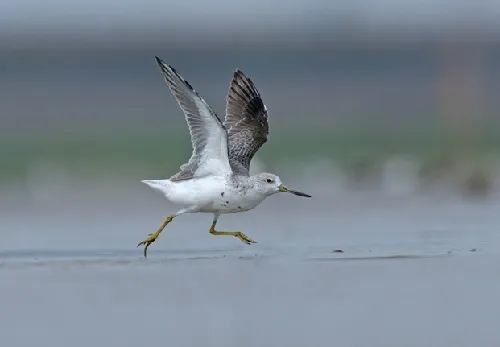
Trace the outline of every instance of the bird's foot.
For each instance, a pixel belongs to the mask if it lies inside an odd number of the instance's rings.
[[[141,246],[145,246],[144,249],[144,257],[147,257],[147,250],[150,245],[155,242],[159,235],[160,235],[161,231],[156,231],[156,232],[148,234],[148,237],[144,240],[138,243],[137,247]]]
[[[174,216],[167,216],[164,221],[158,230],[153,233],[148,234],[148,237],[144,240],[138,243],[137,247],[141,246],[145,246],[144,249],[144,257],[147,257],[147,250],[150,245],[156,241],[160,234],[166,226],[169,223],[176,217]]]
[[[235,232],[234,236],[238,238],[240,240],[248,245],[251,245],[253,243],[258,243],[252,239],[242,232]]]
[[[244,243],[248,245],[250,245],[257,242],[253,240],[245,234],[243,232],[237,231],[216,231],[213,227],[209,230],[211,234],[217,236],[232,236],[237,238]]]

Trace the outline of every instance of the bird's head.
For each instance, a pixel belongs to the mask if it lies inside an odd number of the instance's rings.
[[[287,188],[281,181],[280,177],[276,175],[269,173],[261,173],[252,177],[255,181],[255,188],[260,192],[266,195],[271,195],[280,192],[287,192],[299,196],[307,197],[311,197],[310,195]]]

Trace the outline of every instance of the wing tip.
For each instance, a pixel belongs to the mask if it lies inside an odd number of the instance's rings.
[[[156,62],[160,67],[160,68],[164,69],[165,65],[166,66],[165,62],[160,58],[161,57],[155,56],[155,60]]]
[[[234,78],[240,77],[241,78],[247,78],[246,76],[241,69],[237,68],[235,69],[233,74]]]
[[[157,56],[155,56],[155,59],[161,70],[161,71],[167,75],[169,75],[173,74],[179,78],[186,86],[194,92],[196,93],[196,92],[190,83],[181,76],[179,74],[175,68],[167,63]]]
[[[160,57],[156,56],[155,55],[155,59],[157,63],[163,71],[168,70],[170,70],[176,74],[178,74],[177,73],[176,69],[172,66],[168,64],[163,60]]]
[[[236,85],[241,89],[245,90],[251,95],[257,96],[261,97],[259,92],[255,86],[251,78],[250,78],[238,68],[236,68],[234,72],[232,81],[230,85],[230,89],[232,89],[232,86]]]

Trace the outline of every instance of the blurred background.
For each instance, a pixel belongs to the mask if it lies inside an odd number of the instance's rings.
[[[413,1],[375,0],[249,1],[113,0],[61,1],[9,0],[0,2],[0,268],[8,280],[0,283],[3,310],[17,312],[0,320],[3,337],[15,341],[26,337],[25,326],[34,328],[32,338],[55,339],[78,336],[83,325],[110,345],[163,341],[187,333],[201,345],[251,345],[254,332],[274,343],[288,339],[288,346],[311,345],[311,341],[295,339],[286,331],[307,331],[316,337],[316,347],[335,341],[343,345],[417,346],[474,345],[496,345],[499,336],[492,311],[499,300],[486,299],[500,290],[497,262],[486,258],[456,257],[441,261],[432,257],[485,252],[499,255],[500,113],[500,5],[498,1],[437,0]],[[240,68],[255,82],[269,111],[270,138],[254,159],[253,170],[276,172],[288,186],[314,195],[310,200],[280,194],[265,201],[260,208],[244,214],[222,216],[220,229],[241,229],[260,243],[250,249],[232,239],[209,237],[210,215],[192,215],[177,219],[150,250],[150,256],[168,263],[142,263],[142,252],[134,246],[176,209],[139,180],[170,177],[192,153],[184,117],[167,88],[153,59],[156,54],[176,68],[223,118],[226,93],[234,69]],[[145,316],[163,319],[166,312],[168,325],[175,328],[177,320],[199,327],[195,333],[182,328],[162,330],[161,324],[141,319]],[[340,329],[301,323],[299,311],[316,314]],[[83,311],[76,325],[45,314],[55,308],[61,317]],[[338,257],[358,260],[333,263],[300,262],[304,260]],[[32,262],[51,265],[38,272],[15,266]],[[280,259],[279,263],[240,260],[263,255]],[[384,324],[394,328],[395,345],[383,337]],[[411,326],[423,327],[417,335],[400,317],[412,311]],[[259,311],[276,304],[279,310],[264,320]],[[183,262],[177,260],[227,257],[231,260]],[[147,301],[151,280],[158,303]],[[280,323],[274,331],[265,330],[270,320]],[[231,325],[232,331],[221,330],[218,320]],[[82,266],[65,260],[88,259]],[[469,333],[472,328],[483,328],[482,334]],[[230,278],[233,287],[219,284]],[[147,336],[133,332],[147,328]],[[89,346],[85,338],[74,342]],[[463,301],[472,292],[475,300]],[[114,325],[100,325],[105,318]],[[357,261],[375,258],[380,262]]]
[[[353,228],[351,219],[367,220],[369,213],[389,224],[399,213],[396,208],[418,208],[400,223],[411,225],[416,220],[429,222],[418,231],[435,238],[437,228],[448,227],[451,220],[435,210],[438,205],[450,208],[451,215],[470,213],[480,206],[497,206],[500,171],[500,53],[500,5],[494,1],[477,4],[466,1],[431,0],[417,3],[389,1],[289,1],[243,3],[219,0],[207,7],[202,1],[89,1],[74,2],[26,0],[0,3],[0,208],[2,248],[6,250],[108,248],[129,249],[176,207],[138,181],[170,177],[191,154],[191,145],[184,117],[162,79],[153,57],[157,54],[176,68],[223,118],[226,93],[234,69],[240,68],[255,81],[269,110],[270,138],[254,159],[252,170],[277,172],[288,185],[313,194],[313,200],[273,197],[263,205],[272,207],[224,218],[229,223],[259,230],[272,223],[274,227],[260,236],[272,240],[298,240],[287,228],[279,226],[278,209],[303,211],[321,229],[336,226],[345,218],[346,226],[329,236],[333,242],[341,239],[338,232],[357,230],[362,234],[344,239],[356,245],[368,235],[383,243],[386,237],[382,230],[400,230],[392,225],[381,225],[376,231],[368,221]],[[165,242],[157,247],[205,247],[210,238],[194,231],[171,233],[182,241]],[[193,216],[180,223],[179,229],[205,229],[209,216]],[[444,217],[434,223],[426,213]],[[290,226],[300,234],[302,226]],[[321,244],[325,235],[316,238]]]
[[[153,57],[157,54],[176,68],[223,118],[227,88],[234,68],[240,68],[255,81],[269,110],[271,137],[253,161],[253,171],[277,172],[287,184],[314,195],[312,201],[272,197],[276,205],[305,212],[321,228],[336,224],[344,215],[350,232],[349,220],[362,219],[370,213],[388,223],[398,214],[397,207],[420,208],[404,224],[429,220],[425,213],[434,213],[437,205],[449,206],[454,215],[473,211],[475,206],[497,206],[500,171],[500,47],[500,6],[496,1],[476,3],[465,1],[431,0],[417,3],[388,1],[260,1],[248,3],[220,0],[207,7],[202,1],[84,1],[77,2],[21,0],[0,3],[0,210],[2,247],[7,250],[30,249],[129,248],[175,207],[140,183],[141,179],[168,178],[190,157],[191,147],[184,117],[163,81]],[[240,223],[253,230],[280,221],[273,209],[265,208],[242,215],[226,217],[230,224]],[[164,243],[164,248],[196,246],[197,233],[177,233],[184,243]],[[209,216],[187,218],[179,229],[205,229]],[[296,239],[286,228],[275,226],[262,237]],[[368,223],[359,225],[359,231],[379,240],[386,238]],[[422,227],[427,236],[435,236],[434,230],[450,223],[447,219]],[[356,245],[363,237],[346,237]],[[394,230],[389,224],[378,229]]]
[[[238,67],[247,73],[259,87],[270,112],[271,139],[258,155],[258,167],[313,184],[319,181],[333,190],[372,189],[399,194],[410,194],[436,189],[478,196],[494,192],[499,175],[500,81],[500,5],[495,1],[474,3],[468,1],[434,0],[415,3],[381,0],[368,2],[350,1],[237,2],[221,0],[208,7],[198,0],[187,5],[182,1],[93,1],[77,2],[21,0],[0,3],[0,184],[3,200],[19,196],[29,200],[54,199],[54,195],[79,183],[95,186],[100,181],[122,179],[135,186],[139,178],[169,177],[190,154],[189,139],[183,116],[161,78],[153,59],[157,54],[178,69],[220,115],[224,116],[225,96],[232,71]]]
[[[165,87],[152,57],[158,55],[177,68],[197,89],[220,115],[224,115],[225,97],[232,70],[239,67],[255,80],[270,111],[272,136],[258,157],[262,166],[304,179],[310,177],[342,189],[371,188],[415,192],[435,185],[474,194],[485,194],[494,188],[498,172],[500,85],[500,6],[497,2],[435,1],[412,3],[383,0],[371,2],[348,1],[240,2],[218,1],[208,8],[198,1],[187,6],[183,1],[91,1],[67,3],[55,0],[41,2],[24,0],[17,2],[3,2],[0,6],[1,125],[0,132],[0,187],[33,197],[40,190],[61,189],[77,180],[91,182],[112,177],[132,179],[170,176],[191,152],[182,114]]]

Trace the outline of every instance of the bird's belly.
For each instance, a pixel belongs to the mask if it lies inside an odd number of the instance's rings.
[[[224,191],[225,185],[223,177],[208,177],[206,178],[202,178],[184,181],[174,182],[167,197],[171,202],[182,205],[193,206],[205,206],[209,205],[215,201],[222,191]]]
[[[209,212],[230,213],[236,213],[240,212],[247,211],[256,207],[262,200],[260,199],[257,200],[247,196],[240,196],[226,193],[220,196],[212,202],[209,207],[211,211]]]

